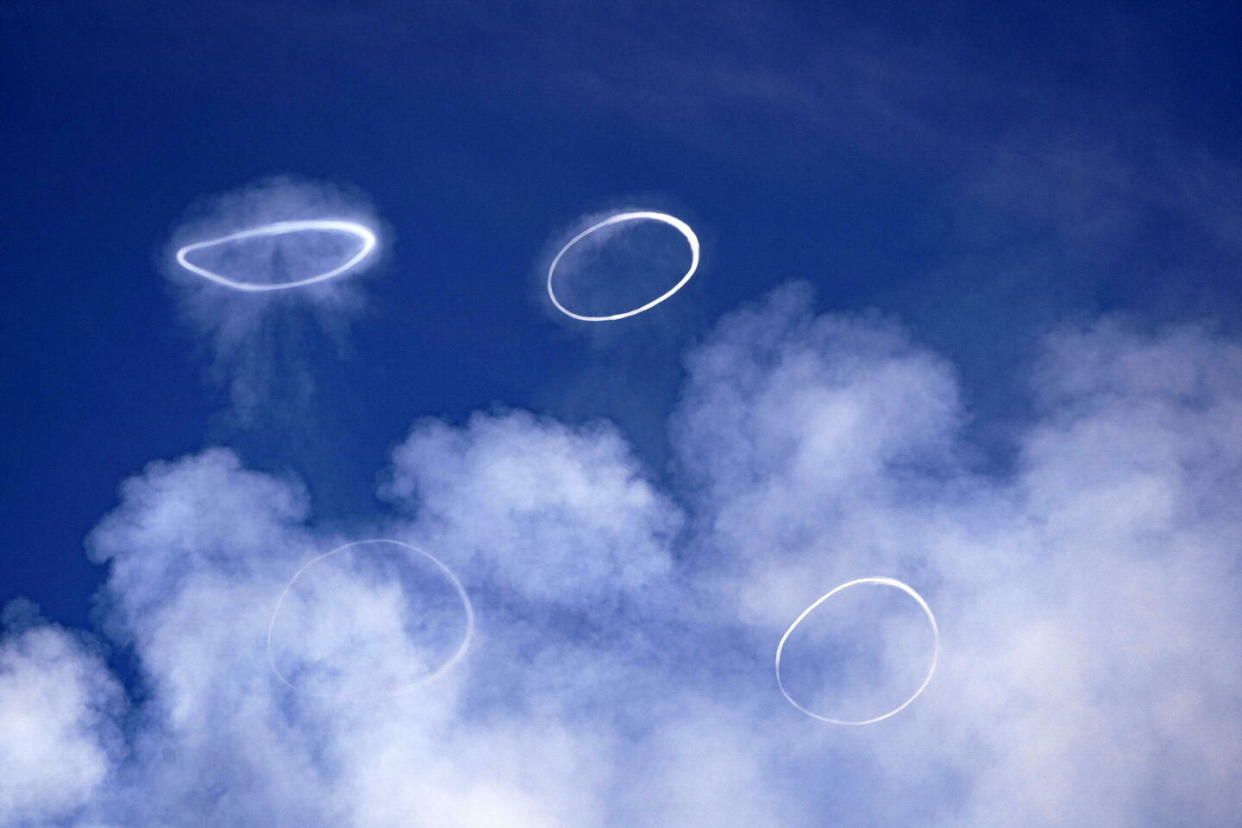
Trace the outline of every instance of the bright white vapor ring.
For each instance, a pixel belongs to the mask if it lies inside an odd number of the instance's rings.
[[[549,266],[547,278],[547,292],[554,306],[569,317],[582,321],[592,322],[613,321],[636,315],[652,308],[669,298],[681,289],[695,273],[699,264],[700,252],[699,240],[689,225],[675,217],[664,213],[647,211],[635,211],[616,214],[583,230],[567,242],[556,255]],[[673,287],[653,300],[637,308],[617,314],[600,316],[590,316],[578,314],[563,306],[556,297],[553,285],[554,272],[561,259],[572,246],[590,234],[604,227],[623,222],[635,220],[652,220],[665,223],[679,231],[685,238],[691,250],[691,262],[688,270]]]
[[[213,239],[197,242],[181,247],[176,253],[176,260],[182,268],[217,283],[237,290],[255,292],[288,289],[325,281],[345,273],[359,264],[373,251],[377,243],[376,235],[370,228],[355,222],[332,219],[280,221],[244,230]],[[187,255],[195,251],[250,238],[275,236],[308,231],[340,232],[353,235],[362,241],[358,251],[344,263],[335,268],[300,280],[273,284],[259,284],[235,280],[190,262]]]
[[[466,624],[462,639],[455,651],[438,668],[417,680],[404,686],[393,694],[407,691],[434,681],[445,675],[465,656],[473,636],[475,623],[473,606],[461,582],[448,566],[433,555],[419,548],[403,542],[390,539],[377,538],[351,542],[314,557],[300,567],[283,589],[273,610],[267,633],[267,657],[270,668],[280,681],[292,689],[298,690],[281,672],[276,665],[272,650],[273,629],[283,602],[296,581],[309,567],[330,556],[361,545],[376,543],[391,544],[422,555],[436,566],[450,582],[457,593],[465,614]]]
[[[931,681],[937,664],[940,633],[935,617],[926,601],[911,586],[892,578],[875,576],[856,579],[842,584],[822,596],[804,610],[793,622],[781,637],[775,653],[775,671],[778,687],[788,702],[805,714],[820,721],[832,724],[853,726],[873,724],[895,715],[904,709],[922,694]],[[827,600],[845,589],[862,584],[874,584],[896,588],[904,592],[914,599],[924,612],[929,622],[934,636],[932,656],[926,677],[913,694],[897,707],[879,716],[864,720],[843,720],[831,718],[814,712],[804,707],[793,698],[784,686],[781,675],[781,663],[783,650],[790,635],[807,616]]]

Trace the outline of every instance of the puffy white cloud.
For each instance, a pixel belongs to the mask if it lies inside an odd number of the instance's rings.
[[[415,568],[401,591],[349,557],[297,594],[280,645],[319,661],[341,693],[287,687],[269,670],[265,637],[277,598],[299,565],[351,538],[312,529],[310,504],[298,483],[247,469],[223,448],[152,466],[122,488],[122,503],[91,536],[92,555],[112,568],[104,602],[112,631],[134,645],[141,677],[126,759],[114,767],[100,727],[68,725],[112,680],[61,633],[47,632],[69,656],[33,659],[30,643],[6,645],[4,682],[35,689],[57,664],[84,687],[58,702],[24,690],[14,715],[63,724],[36,728],[35,750],[97,758],[76,784],[26,784],[27,813],[64,814],[84,805],[89,819],[110,824],[603,825],[607,824],[860,825],[1230,824],[1240,803],[1242,640],[1236,559],[1242,536],[1242,348],[1204,328],[1142,334],[1114,320],[1051,335],[1032,379],[1033,413],[1011,470],[985,469],[971,452],[952,366],[916,344],[896,323],[871,316],[815,316],[807,291],[794,286],[730,317],[687,359],[688,379],[672,425],[678,472],[669,495],[646,475],[620,435],[606,424],[573,428],[523,412],[475,416],[463,427],[422,420],[395,452],[382,492],[401,511],[382,532],[429,550],[460,575],[478,610],[477,636],[468,656],[440,681],[389,697],[390,667],[423,658],[433,629],[407,620],[434,581]],[[806,605],[841,581],[878,573],[912,583],[934,608],[943,631],[940,667],[926,694],[899,715],[871,728],[831,729],[800,715],[777,693],[770,663],[779,634]],[[844,646],[846,682],[811,672],[806,691],[816,704],[840,703],[851,687],[898,697],[917,669],[854,673],[856,653]],[[922,659],[922,627],[903,628],[899,603],[866,607],[890,656]],[[803,650],[834,643],[833,612],[809,616]]]
[[[914,345],[895,323],[872,317],[813,316],[806,287],[795,285],[776,292],[762,304],[724,319],[715,337],[690,356],[683,402],[674,424],[677,445],[703,539],[709,574],[745,584],[738,597],[745,617],[768,624],[791,621],[797,611],[836,584],[879,570],[906,568],[924,553],[910,542],[912,533],[924,533],[958,484],[960,463],[956,432],[962,417],[952,370],[945,361]]]
[[[120,711],[121,689],[109,674],[99,656],[63,628],[37,623],[12,630],[0,644],[0,822],[6,825],[43,825],[71,817],[82,808],[111,775],[122,748],[115,720]]]
[[[646,479],[623,439],[606,423],[575,429],[519,411],[501,416],[477,415],[461,430],[434,421],[422,422],[394,453],[390,480],[386,488],[389,498],[416,506],[418,532],[432,547],[453,549],[458,556],[471,556],[498,586],[533,600],[579,604],[652,584],[669,575],[673,540],[681,522],[678,512]]]
[[[88,541],[92,560],[111,563],[108,594],[129,633],[142,633],[152,630],[150,613],[186,588],[199,576],[226,578],[232,575],[242,576],[271,567],[273,557],[288,567],[307,540],[300,527],[309,514],[309,502],[301,485],[242,469],[238,456],[226,449],[214,449],[173,462],[158,461],[122,486],[122,505],[101,522]]]
[[[1196,329],[1175,330],[1151,338],[1109,323],[1053,336],[1036,385],[1044,407],[1041,420],[1024,438],[1022,463],[1009,491],[1010,511],[983,540],[1008,561],[1002,578],[971,576],[969,555],[945,566],[971,620],[955,652],[956,663],[971,673],[950,673],[938,698],[952,692],[972,716],[981,764],[961,763],[971,772],[976,792],[968,812],[978,824],[1003,811],[1013,824],[1157,824],[1173,821],[1225,825],[1238,804],[1234,790],[1242,772],[1242,723],[1230,689],[1242,681],[1237,566],[1242,510],[1228,492],[1242,484],[1242,442],[1237,439],[1242,398],[1242,350]],[[940,715],[962,719],[956,704]]]
[[[820,593],[849,577],[891,573],[923,587],[945,630],[943,664],[928,694],[867,751],[893,779],[940,770],[960,796],[944,824],[1156,824],[1179,819],[1201,824],[1227,824],[1242,763],[1239,711],[1228,690],[1242,681],[1237,564],[1242,515],[1235,493],[1242,482],[1242,350],[1197,328],[1143,336],[1114,321],[1051,335],[1033,386],[1038,418],[1022,438],[1020,462],[1014,473],[982,475],[965,468],[954,389],[946,367],[886,327],[840,319],[810,319],[797,292],[778,294],[764,308],[736,316],[691,363],[690,395],[680,418],[684,465],[705,494],[708,547],[743,559],[721,583],[760,626],[793,616]],[[907,803],[871,803],[869,811],[890,816]]]

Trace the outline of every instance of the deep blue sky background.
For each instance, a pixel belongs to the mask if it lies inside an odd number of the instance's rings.
[[[461,417],[494,405],[529,407],[567,419],[615,418],[655,470],[667,464],[663,419],[676,397],[682,352],[721,314],[791,278],[814,282],[822,309],[875,309],[898,318],[960,366],[986,461],[1004,464],[1006,424],[1022,416],[1022,354],[1046,326],[1085,313],[1124,310],[1146,324],[1207,317],[1236,328],[1240,235],[1227,172],[1242,157],[1242,18],[1230,4],[867,4],[865,13],[812,4],[678,4],[676,10],[643,5],[311,2],[108,3],[7,0],[0,8],[0,158],[4,158],[0,223],[5,300],[0,308],[2,483],[0,490],[0,602],[26,595],[54,621],[88,627],[90,600],[104,573],[82,555],[82,537],[115,504],[117,483],[149,462],[227,440],[260,469],[291,468],[309,479],[320,517],[369,518],[375,474],[417,416]],[[352,325],[347,350],[323,372],[309,453],[269,431],[239,433],[223,416],[227,392],[206,382],[208,358],[181,320],[158,261],[170,232],[194,201],[277,173],[340,181],[366,194],[394,232],[384,267],[369,283],[370,309]],[[549,243],[583,214],[622,204],[668,209],[693,223],[705,243],[702,272],[663,312],[587,333],[547,314],[536,280]]]

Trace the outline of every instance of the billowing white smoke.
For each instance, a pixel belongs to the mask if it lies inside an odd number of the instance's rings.
[[[10,631],[0,645],[0,814],[0,824],[48,824],[79,811],[91,800],[109,777],[121,752],[120,734],[113,723],[122,703],[122,690],[93,651],[67,631],[23,615],[17,601],[5,615]]]
[[[393,698],[306,694],[285,686],[268,668],[264,638],[276,598],[299,564],[347,539],[310,530],[308,502],[297,483],[246,470],[226,449],[155,465],[124,487],[122,504],[93,534],[91,553],[112,567],[105,597],[114,631],[131,637],[148,697],[127,718],[128,756],[119,757],[98,718],[81,718],[114,686],[97,661],[50,628],[26,630],[7,644],[0,687],[35,687],[51,669],[67,670],[68,697],[0,696],[6,721],[0,757],[18,756],[10,731],[55,761],[19,765],[20,793],[0,802],[37,823],[67,814],[84,824],[385,825],[971,825],[1232,824],[1242,789],[1242,608],[1236,600],[1242,525],[1242,348],[1196,327],[1143,336],[1112,322],[1051,335],[1032,384],[1036,418],[1021,436],[1018,464],[1005,474],[980,469],[961,430],[966,420],[951,367],[884,319],[813,315],[806,292],[794,286],[728,318],[688,359],[688,379],[671,428],[678,459],[676,491],[661,494],[611,427],[572,428],[524,413],[478,416],[462,427],[424,420],[395,452],[382,492],[400,511],[388,526],[366,528],[429,549],[460,575],[478,610],[477,638],[463,662],[442,681]],[[836,584],[863,575],[888,575],[913,584],[934,608],[942,630],[941,664],[927,693],[899,715],[869,728],[828,728],[796,712],[776,691],[770,658],[780,633],[805,606]],[[62,657],[29,655],[32,634],[60,642]],[[367,601],[352,585],[342,600]]]
[[[415,506],[420,535],[435,549],[452,549],[458,558],[475,560],[490,584],[523,599],[578,607],[667,580],[671,567],[671,545],[680,521],[678,513],[643,477],[624,440],[607,423],[577,430],[521,412],[501,417],[476,415],[463,430],[433,421],[421,422],[395,454],[386,494],[390,499]]]

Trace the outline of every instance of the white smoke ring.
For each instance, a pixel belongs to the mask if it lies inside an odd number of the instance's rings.
[[[332,219],[280,221],[244,230],[216,238],[193,243],[182,247],[175,254],[177,263],[183,268],[216,283],[236,290],[253,292],[289,289],[329,280],[354,268],[370,255],[377,245],[377,237],[370,228],[355,222]],[[322,231],[346,233],[357,237],[361,242],[359,250],[344,263],[335,268],[303,279],[275,284],[259,284],[235,280],[190,262],[187,255],[195,251],[250,238],[275,236],[308,231]]]
[[[856,579],[839,585],[822,596],[805,609],[793,622],[781,637],[775,653],[775,672],[778,688],[787,701],[801,712],[817,720],[836,725],[856,726],[872,724],[892,717],[903,710],[922,694],[929,684],[936,668],[938,657],[940,634],[934,614],[922,596],[907,584],[892,578],[876,576]],[[814,712],[801,705],[792,697],[783,684],[781,673],[781,663],[783,650],[788,639],[797,627],[818,607],[832,597],[845,589],[862,584],[873,584],[892,587],[902,591],[914,599],[927,617],[933,633],[933,651],[926,677],[910,697],[895,708],[879,716],[863,720],[844,720],[831,718]]]
[[[313,565],[330,556],[364,544],[380,543],[391,544],[419,554],[434,564],[454,588],[463,607],[466,623],[462,639],[453,654],[433,671],[413,682],[403,685],[400,689],[393,691],[391,695],[402,693],[430,683],[444,676],[463,659],[473,638],[475,623],[473,606],[463,585],[450,568],[432,554],[410,544],[390,539],[377,538],[355,541],[342,545],[311,559],[301,566],[284,587],[274,607],[268,628],[266,641],[267,657],[270,668],[280,681],[295,691],[299,689],[280,671],[275,662],[272,645],[274,626],[284,601],[297,579]]]
[[[547,282],[547,292],[554,306],[564,314],[579,321],[593,322],[612,321],[636,315],[652,308],[668,299],[680,290],[696,272],[700,257],[699,240],[689,225],[675,217],[664,213],[648,211],[637,211],[616,214],[583,230],[567,242],[554,257],[548,269]],[[662,222],[676,229],[684,236],[691,250],[691,262],[688,270],[672,288],[648,303],[637,308],[617,314],[600,316],[590,316],[578,314],[563,306],[556,297],[553,285],[554,272],[559,262],[569,249],[585,237],[604,227],[623,222],[635,220],[650,220]]]

